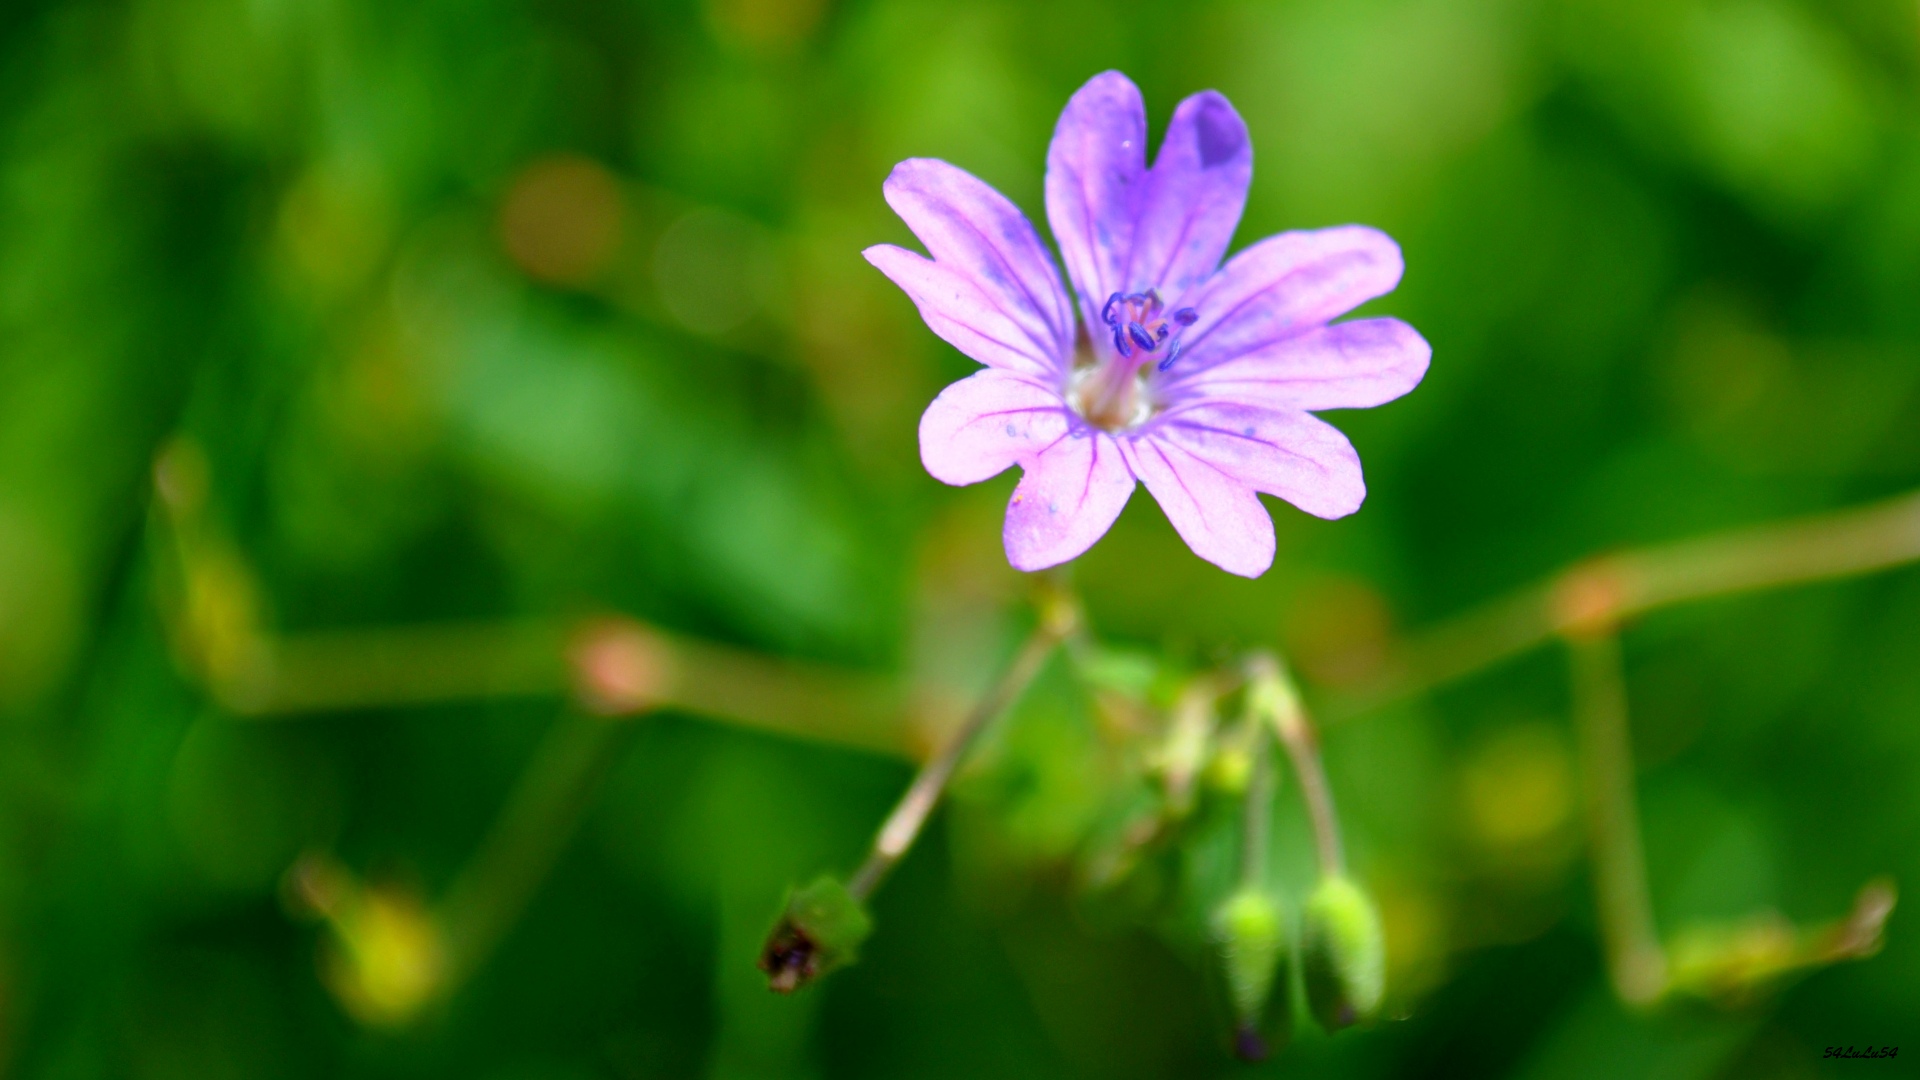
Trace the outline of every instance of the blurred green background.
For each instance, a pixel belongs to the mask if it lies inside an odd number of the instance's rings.
[[[204,451],[207,517],[252,582],[228,598],[285,633],[620,610],[685,634],[962,689],[980,685],[1019,627],[1021,586],[1000,555],[999,514],[1015,477],[956,491],[923,474],[914,439],[919,410],[972,363],[939,342],[858,251],[909,237],[879,195],[894,161],[936,155],[981,175],[1040,221],[1044,149],[1059,107],[1090,74],[1117,66],[1141,83],[1156,132],[1180,96],[1214,86],[1252,129],[1257,169],[1239,244],[1287,228],[1368,222],[1404,244],[1406,283],[1371,309],[1408,318],[1435,346],[1427,382],[1403,402],[1334,418],[1362,451],[1372,495],[1358,516],[1327,524],[1272,501],[1281,547],[1274,571],[1249,583],[1192,557],[1143,492],[1075,574],[1098,631],[1190,664],[1263,643],[1287,649],[1312,689],[1339,685],[1398,636],[1605,548],[1849,505],[1920,485],[1920,13],[1911,0],[1317,0],[1180,4],[902,0],[12,0],[0,10],[0,1072],[23,1077],[463,1076],[480,1078],[1209,1076],[1233,1073],[1215,974],[1176,911],[1086,901],[1059,870],[1102,796],[1080,705],[1056,671],[996,736],[929,837],[882,893],[864,962],[792,1000],[768,995],[751,961],[786,884],[854,861],[910,772],[903,761],[666,713],[637,724],[547,883],[483,969],[443,1007],[399,1030],[358,1023],[325,989],[312,925],[290,915],[281,876],[303,850],[434,896],[476,847],[560,705],[536,698],[248,721],[219,707],[168,646],[167,531],[155,522],[153,460],[178,435]],[[1920,947],[1897,912],[1879,958],[1822,972],[1743,1013],[1631,1019],[1606,994],[1578,837],[1563,662],[1548,651],[1326,733],[1355,866],[1387,912],[1394,1021],[1334,1039],[1308,1036],[1261,1070],[1347,1077],[1818,1077],[1829,1044],[1900,1044],[1920,1059]],[[1770,908],[1806,922],[1837,916],[1873,873],[1920,886],[1920,572],[1905,570],[1660,613],[1624,639],[1651,878],[1663,929]]]

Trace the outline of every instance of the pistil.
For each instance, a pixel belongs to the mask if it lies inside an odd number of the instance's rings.
[[[1115,357],[1077,371],[1069,395],[1071,403],[1087,421],[1105,430],[1118,431],[1136,425],[1147,413],[1147,392],[1138,373],[1139,364],[1124,358]]]

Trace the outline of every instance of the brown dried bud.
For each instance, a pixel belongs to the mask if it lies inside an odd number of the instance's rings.
[[[769,989],[779,993],[791,993],[834,968],[855,961],[859,944],[871,933],[871,919],[860,902],[837,879],[823,876],[809,885],[790,894],[782,916],[763,947],[758,967],[768,975]]]

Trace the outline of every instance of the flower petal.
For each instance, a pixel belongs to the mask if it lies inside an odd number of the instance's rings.
[[[1189,399],[1210,398],[1303,411],[1374,407],[1410,392],[1428,371],[1432,347],[1409,325],[1392,317],[1348,321],[1307,331],[1234,358],[1190,370],[1177,366],[1162,377],[1159,394],[1176,404]]]
[[[1045,352],[1065,362],[1072,349],[1074,337],[1071,306],[1052,261],[1026,217],[1006,197],[964,170],[935,159],[908,159],[894,168],[883,187],[885,198],[940,265],[970,276],[1013,322],[1020,324]]]
[[[1058,393],[1019,376],[989,369],[950,385],[925,410],[919,428],[921,455],[928,472],[942,482],[954,485],[973,484],[995,476],[1014,464],[1030,461],[1067,435],[1075,419]]]
[[[1022,465],[1026,471],[1010,502],[1003,532],[1006,554],[1016,570],[1033,571],[1063,563],[1083,553],[1108,530],[1132,494],[1136,482],[1112,436],[1076,422],[1074,430]]]
[[[1144,186],[1127,269],[1120,287],[1131,291],[1155,288],[1171,299],[1212,274],[1219,266],[1243,212],[1252,173],[1252,148],[1242,119],[1222,95],[1207,90],[1188,98],[1177,107]]]
[[[1343,226],[1320,230],[1291,232],[1271,236],[1238,253],[1211,279],[1180,299],[1179,304],[1197,309],[1199,321],[1184,335],[1181,365],[1188,370],[1223,362],[1324,324],[1364,302],[1394,289],[1404,266],[1398,246],[1381,231],[1361,226]]]
[[[1196,555],[1232,573],[1247,577],[1258,577],[1272,565],[1276,543],[1272,521],[1253,488],[1171,440],[1149,433],[1130,441],[1129,456],[1134,471],[1150,491],[1174,527]]]
[[[1063,358],[1046,350],[1024,327],[1009,316],[997,301],[968,275],[898,246],[883,244],[865,249],[863,256],[908,294],[931,330],[966,355],[990,367],[1021,372],[1048,382],[1064,381]]]
[[[1050,148],[1045,188],[1048,219],[1090,329],[1110,293],[1125,290],[1124,267],[1131,250],[1138,203],[1145,175],[1146,118],[1140,92],[1124,75],[1111,70],[1094,77],[1073,95],[1058,121]]]
[[[1358,510],[1366,495],[1359,457],[1348,440],[1338,430],[1307,413],[1227,402],[1205,400],[1164,412],[1142,434],[1183,449],[1257,491],[1279,496],[1308,513],[1324,518],[1338,518]]]

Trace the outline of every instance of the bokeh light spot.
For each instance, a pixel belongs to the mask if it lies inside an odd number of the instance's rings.
[[[818,26],[826,11],[826,0],[707,0],[706,7],[709,20],[717,36],[723,40],[761,52],[783,52],[803,44]]]
[[[536,280],[575,287],[590,283],[606,270],[619,248],[624,226],[625,204],[619,183],[607,169],[594,161],[574,155],[556,155],[531,162],[513,179],[500,206],[498,225],[501,242],[515,264]]]
[[[310,169],[286,192],[279,209],[278,226],[282,248],[299,278],[324,296],[343,293],[364,282],[382,259],[391,241],[391,224],[384,197],[371,179],[337,166],[323,166]]]
[[[717,336],[738,328],[765,308],[772,292],[777,288],[778,266],[763,230],[753,222],[732,213],[714,209],[698,209],[685,214],[665,231],[656,248],[654,260],[655,281],[661,301],[675,318],[695,332]]]
[[[1495,848],[1525,847],[1548,839],[1568,822],[1573,804],[1571,765],[1563,739],[1546,724],[1529,723],[1513,726],[1488,738],[1470,757],[1463,771],[1463,792],[1468,823],[1475,838]]]
[[[1393,617],[1385,600],[1373,586],[1357,577],[1327,575],[1304,582],[1289,609],[1282,634],[1294,663],[1313,681],[1334,686],[1353,685],[1376,673],[1385,661],[1393,633]]]

